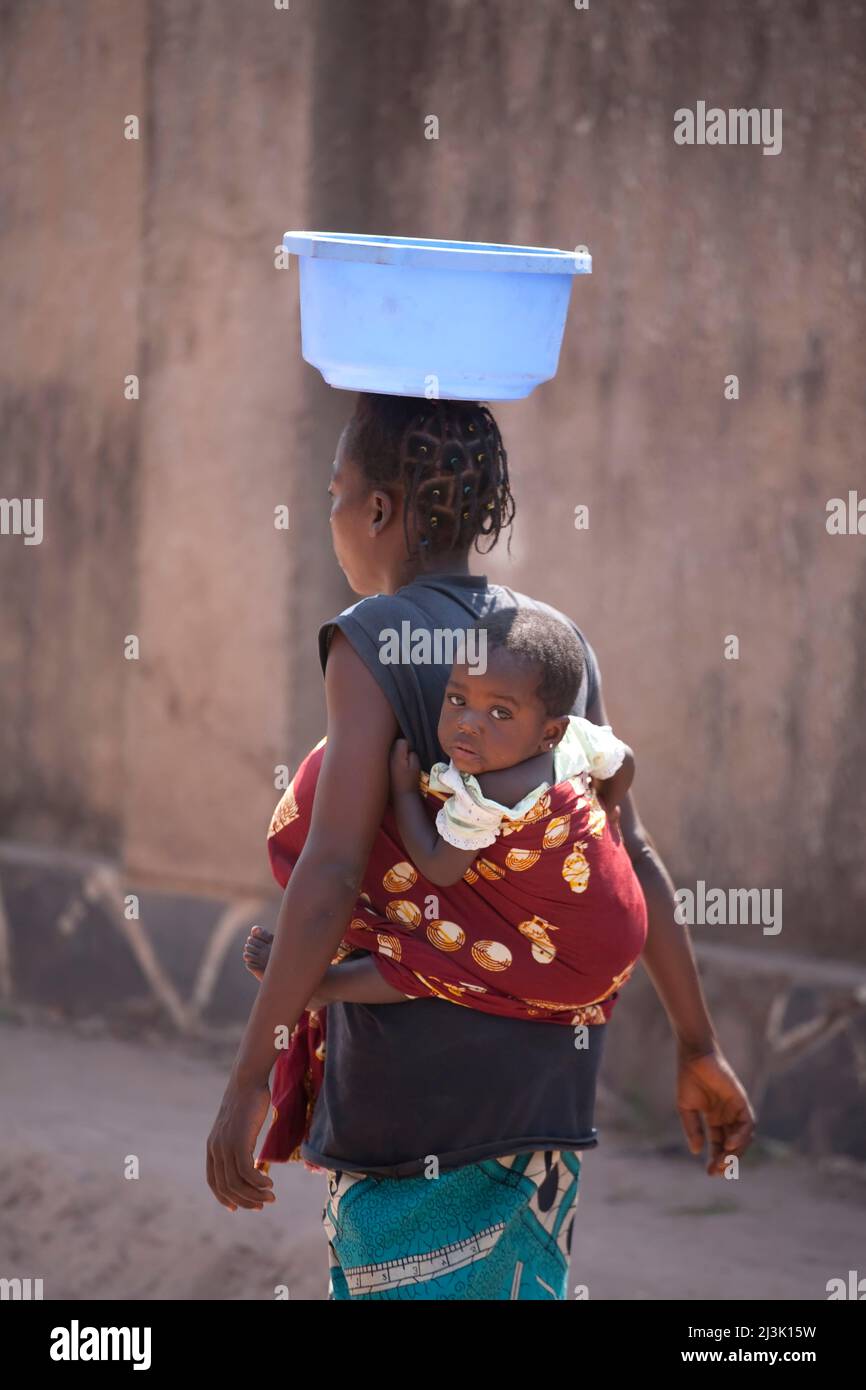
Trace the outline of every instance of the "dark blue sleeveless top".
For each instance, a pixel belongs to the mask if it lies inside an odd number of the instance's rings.
[[[507,1154],[546,1149],[585,1149],[598,1143],[593,1121],[597,1074],[608,1024],[589,1026],[589,1048],[577,1050],[573,1030],[563,1025],[489,1015],[434,998],[387,1005],[328,1004],[324,1084],[316,1104],[308,1143],[301,1145],[302,1157],[323,1167],[398,1177],[420,1174],[432,1154],[443,1169]],[[450,664],[384,664],[380,659],[380,633],[409,621],[413,633],[422,628],[465,630],[472,622],[502,608],[527,607],[553,614],[573,626],[586,650],[586,673],[572,713],[583,716],[599,689],[600,675],[595,654],[579,628],[557,609],[476,575],[441,575],[417,579],[392,595],[376,595],[361,599],[319,629],[319,650],[323,673],[333,628],[339,627],[380,684],[424,770],[446,757],[436,732]]]

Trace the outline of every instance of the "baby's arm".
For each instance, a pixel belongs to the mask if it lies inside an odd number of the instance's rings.
[[[598,725],[584,718],[572,717],[572,727],[589,764],[589,769],[598,798],[610,819],[618,823],[617,809],[627,794],[633,781],[635,764],[633,752],[629,746],[615,735],[609,725]]]
[[[618,810],[629,790],[633,781],[635,765],[633,751],[625,744],[625,751],[622,763],[615,773],[607,779],[594,779],[599,799],[609,817],[618,823]]]
[[[451,844],[443,839],[427,818],[418,789],[420,765],[417,755],[410,751],[407,740],[398,737],[392,749],[390,763],[392,803],[400,835],[410,859],[428,881],[439,886],[447,886],[459,882],[478,855],[477,849],[465,850]]]

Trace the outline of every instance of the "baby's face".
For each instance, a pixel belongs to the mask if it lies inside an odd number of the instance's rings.
[[[537,674],[516,662],[509,653],[500,648],[490,653],[483,674],[476,667],[455,663],[447,684],[438,726],[439,742],[459,771],[472,775],[513,766],[547,749],[543,740],[552,725],[554,738],[559,732],[558,726],[546,716],[542,705],[536,696]]]

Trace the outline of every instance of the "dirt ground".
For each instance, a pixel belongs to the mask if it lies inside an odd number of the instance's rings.
[[[227,1212],[211,1196],[204,1179],[204,1144],[223,1089],[227,1067],[168,1042],[142,1043],[73,1035],[66,1028],[0,1023],[0,1276],[43,1278],[45,1298],[273,1299],[275,1285],[288,1284],[291,1299],[325,1299],[327,1292],[326,1250],[320,1223],[325,1194],[325,1177],[295,1165],[273,1168],[278,1202],[261,1213]],[[585,1155],[570,1284],[587,1284],[590,1299],[824,1300],[827,1280],[853,1269],[866,1273],[866,1184],[851,1171],[810,1164],[802,1158],[755,1156],[743,1163],[738,1182],[710,1179],[684,1148],[663,1153],[605,1125],[599,1148]],[[140,1159],[140,1178],[131,1182],[122,1175],[129,1153]]]

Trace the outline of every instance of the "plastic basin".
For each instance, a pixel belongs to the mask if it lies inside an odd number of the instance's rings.
[[[327,232],[289,231],[283,237],[284,250],[299,256],[302,353],[332,387],[349,390],[446,399],[501,400],[522,398],[556,374],[573,276],[592,273],[590,255],[548,248]]]

